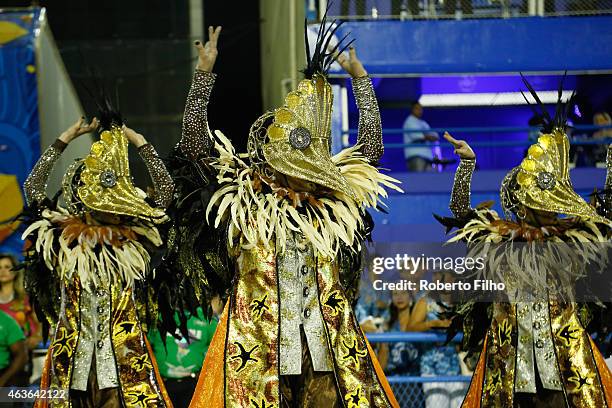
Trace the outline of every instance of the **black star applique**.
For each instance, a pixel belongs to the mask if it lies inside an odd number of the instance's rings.
[[[572,341],[579,339],[580,329],[576,327],[570,323],[565,325],[559,329],[557,333],[557,337],[564,341],[565,346],[569,347]]]
[[[512,326],[508,321],[508,319],[504,319],[498,327],[498,336],[500,347],[502,347],[506,344],[510,344],[511,340]]]
[[[258,345],[254,346],[250,351],[246,351],[245,347],[239,342],[233,342],[238,346],[240,350],[238,354],[231,357],[231,361],[241,360],[241,363],[236,372],[242,371],[246,366],[249,361],[258,362],[258,360],[252,357],[252,353],[260,346]]]
[[[265,398],[261,398],[261,403],[258,404],[256,400],[252,399],[251,400],[252,405],[253,403],[254,408],[270,408],[273,406],[271,405],[267,405]]]
[[[582,390],[582,388],[592,385],[592,375],[588,375],[588,374],[583,377],[576,367],[572,368],[573,377],[568,377],[568,381],[572,382],[575,386],[572,392],[578,392]]]
[[[268,296],[267,294],[262,298],[253,300],[250,305],[252,313],[254,314],[255,320],[259,319],[263,314],[266,310],[269,310],[269,307],[264,303],[268,300]]]
[[[335,316],[342,310],[343,303],[343,299],[339,297],[339,291],[333,291],[329,296],[326,300],[325,299],[324,305],[332,309],[332,315]]]
[[[132,397],[130,404],[133,405],[141,407],[146,407],[148,402],[157,398],[158,397],[154,394],[147,394],[141,391],[139,392],[131,392],[127,393],[127,396]]]
[[[142,371],[146,368],[150,369],[153,367],[152,366],[148,358],[148,355],[146,353],[139,357],[133,357],[131,360],[132,364],[132,368],[133,368],[138,372]]]
[[[56,357],[65,352],[67,353],[68,357],[71,357],[73,353],[73,346],[72,342],[76,337],[78,332],[73,331],[70,335],[65,327],[60,327],[59,332],[52,344],[51,347],[53,351],[53,356]]]
[[[496,392],[497,388],[501,387],[502,380],[500,370],[495,370],[497,371],[493,372],[491,376],[487,382],[486,390],[490,393]]]
[[[119,323],[118,326],[121,330],[120,330],[114,335],[119,335],[124,333],[126,334],[130,334],[136,325],[136,324],[137,323],[128,321],[126,322]]]
[[[367,403],[369,402],[361,395],[362,388],[360,385],[359,388],[353,393],[348,393],[345,397],[346,402],[347,400],[347,408],[359,408],[361,404],[362,403],[368,404]]]
[[[352,339],[352,345],[349,346],[346,342],[343,342],[344,348],[345,346],[347,350],[347,354],[343,358],[344,361],[350,361],[352,360],[355,364],[357,372],[360,369],[360,365],[358,357],[364,358],[367,354],[367,350],[358,350],[358,344],[356,339]]]

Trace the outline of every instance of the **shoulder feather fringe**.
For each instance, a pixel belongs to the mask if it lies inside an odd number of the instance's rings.
[[[149,268],[150,255],[139,239],[145,239],[155,246],[161,246],[162,242],[159,232],[155,226],[142,221],[138,224],[129,226],[100,225],[90,224],[78,217],[69,214],[63,207],[56,210],[44,209],[41,219],[31,224],[23,233],[22,239],[29,238],[35,242],[34,250],[42,255],[47,268],[56,271],[62,281],[69,281],[76,275],[85,289],[89,290],[101,284],[112,283],[120,283],[125,287],[131,287],[136,280],[143,279]]]
[[[228,220],[228,246],[232,246],[237,239],[244,248],[251,248],[259,244],[267,246],[274,240],[282,253],[288,233],[301,231],[307,240],[323,255],[333,257],[338,251],[342,243],[351,247],[362,238],[359,233],[363,225],[361,210],[385,205],[381,200],[387,197],[387,188],[402,192],[398,185],[399,181],[378,171],[375,167],[371,166],[356,146],[343,150],[332,158],[333,163],[337,166],[355,193],[356,200],[338,192],[334,192],[329,196],[318,198],[318,206],[305,200],[300,211],[294,207],[288,198],[258,191],[254,187],[255,171],[236,154],[230,141],[221,132],[215,131],[216,139],[215,148],[219,156],[213,164],[217,171],[217,180],[220,186],[211,199],[206,211],[207,222],[214,207],[218,207],[213,221],[215,228],[223,221]]]
[[[564,220],[558,225],[537,228],[510,221],[502,220],[494,210],[481,209],[474,212],[474,217],[462,228],[458,229],[448,243],[464,241],[469,245],[469,257],[487,259],[487,266],[476,274],[476,279],[488,279],[498,282],[504,282],[510,299],[520,297],[527,293],[553,293],[566,300],[573,300],[575,284],[580,279],[584,278],[589,270],[601,273],[606,270],[608,263],[607,252],[604,248],[609,248],[610,244],[601,232],[597,224],[586,220]]]

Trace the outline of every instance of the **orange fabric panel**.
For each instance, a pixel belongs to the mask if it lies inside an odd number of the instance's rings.
[[[371,359],[379,381],[384,389],[388,399],[391,404],[394,408],[400,408],[399,404],[396,399],[391,388],[381,367],[378,361],[377,357],[372,349],[370,344],[366,337],[364,336],[368,351]]]
[[[487,338],[485,338],[484,345],[475,370],[471,380],[470,386],[467,394],[460,408],[480,408],[485,374],[485,360],[487,352]]]
[[[205,358],[195,391],[190,404],[190,408],[224,408],[225,388],[224,366],[225,362],[225,342],[227,333],[229,300],[225,307]]]
[[[609,407],[612,407],[612,374],[605,361],[601,353],[595,344],[590,336],[588,336],[590,341],[594,359],[599,373],[600,378],[606,401]]]

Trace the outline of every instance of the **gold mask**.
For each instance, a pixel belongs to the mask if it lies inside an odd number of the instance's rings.
[[[528,208],[573,216],[577,216],[597,222],[610,223],[606,219],[598,215],[595,209],[580,197],[574,190],[569,175],[569,140],[562,129],[554,129],[551,134],[541,135],[536,143],[529,147],[527,156],[520,164],[516,178],[519,187],[514,193],[519,202]]]
[[[331,119],[333,96],[331,86],[323,75],[316,74],[310,79],[301,80],[296,90],[287,94],[284,106],[273,111],[273,123],[267,127],[266,140],[262,147],[263,154],[267,163],[275,170],[285,175],[317,184],[353,197],[354,193],[346,180],[331,160],[330,147]]]
[[[79,199],[90,209],[101,212],[134,217],[150,220],[160,220],[166,215],[162,209],[152,207],[146,203],[142,193],[132,184],[130,175],[128,155],[128,140],[121,128],[113,125],[110,130],[102,131],[100,140],[91,145],[90,153],[83,161],[83,169],[80,176],[80,184],[77,190]]]

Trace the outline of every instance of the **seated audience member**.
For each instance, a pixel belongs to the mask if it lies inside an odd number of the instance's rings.
[[[398,375],[407,376],[420,376],[420,348],[418,343],[402,342],[387,344],[382,344],[379,353],[379,361],[383,369],[388,376]],[[416,331],[420,327],[417,323],[417,307],[423,300],[415,301],[411,293],[407,291],[401,291],[397,290],[392,292],[392,302],[390,306],[390,315],[389,320],[386,325],[386,331]],[[409,392],[412,396],[410,406],[414,408],[424,408],[424,400],[423,391],[421,385],[417,383],[407,383],[404,386],[409,388]]]
[[[403,136],[403,140],[405,144],[417,144],[422,146],[410,146],[404,148],[404,154],[408,171],[416,172],[433,171],[434,155],[431,142],[435,142],[439,140],[439,135],[435,132],[431,131],[428,123],[422,119],[423,113],[423,107],[419,102],[415,102],[411,109],[411,113],[405,121],[403,127],[406,131]]]
[[[433,343],[424,343],[420,365],[421,376],[458,376],[462,374],[459,357],[456,344],[451,343],[446,345]],[[467,383],[457,382],[424,382],[423,387],[426,404],[426,408],[459,408],[467,390]],[[438,315],[441,311],[439,304],[440,301],[450,306],[450,295],[439,292],[433,292],[423,297],[425,306],[420,306],[421,309],[416,317],[427,329],[447,327],[450,322],[446,320],[439,320]],[[448,273],[439,273],[434,273],[433,279],[448,283],[453,276]],[[426,320],[422,321],[424,312]]]
[[[0,311],[0,387],[23,386],[28,385],[22,383],[22,377],[19,375],[22,373],[27,360],[25,337],[15,320],[4,312]]]
[[[152,331],[148,336],[150,342],[156,358],[160,374],[163,378],[169,396],[175,408],[188,407],[197,384],[198,378],[202,365],[216,329],[218,321],[216,317],[209,321],[205,316],[202,309],[198,307],[198,315],[190,316],[187,322],[187,327],[190,339],[177,339],[170,335],[166,336],[165,346],[158,331]],[[222,305],[214,309],[216,313],[221,311]],[[178,314],[175,318],[178,325]]]
[[[25,293],[23,286],[23,271],[14,271],[17,264],[17,260],[13,255],[7,254],[0,254],[0,310],[4,312],[13,318],[17,322],[26,338],[25,342],[28,354],[28,360],[24,369],[19,376],[21,380],[19,382],[24,386],[29,384],[29,378],[32,372],[31,360],[32,350],[38,346],[42,339],[41,327],[29,302],[28,296]]]

